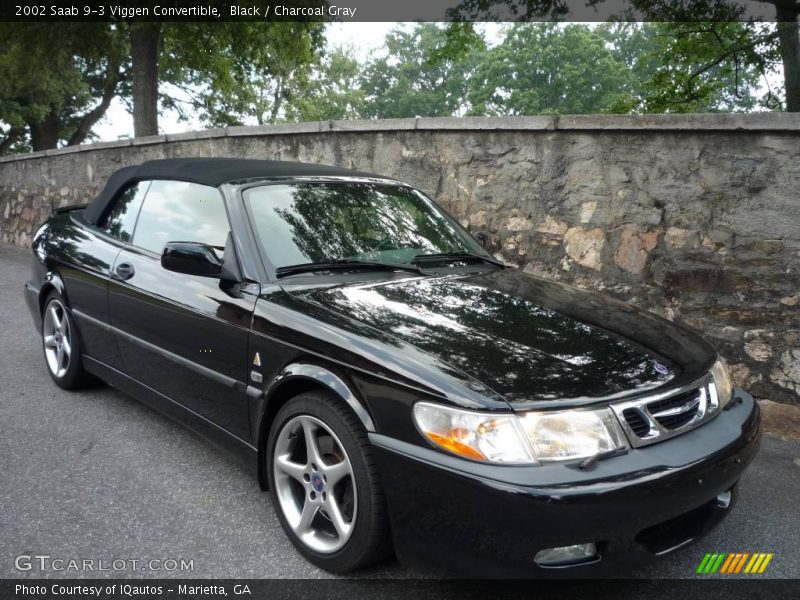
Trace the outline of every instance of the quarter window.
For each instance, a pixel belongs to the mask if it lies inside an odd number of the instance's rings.
[[[129,242],[132,238],[137,217],[150,182],[138,182],[125,189],[119,196],[100,227],[113,237],[124,242]]]
[[[148,191],[139,217],[133,242],[136,246],[161,254],[166,243],[174,241],[187,241],[203,243],[223,251],[229,229],[229,225],[221,193],[215,188],[181,181],[153,180]]]

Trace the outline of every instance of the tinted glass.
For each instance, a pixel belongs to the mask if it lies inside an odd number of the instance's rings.
[[[215,188],[191,183],[175,181],[155,180],[151,184],[146,196],[138,221],[133,242],[135,245],[160,254],[168,241],[187,241],[204,243],[223,251],[229,227],[221,193]]]
[[[344,258],[401,263],[410,261],[418,254],[466,252],[486,255],[480,245],[422,194],[410,188],[384,184],[360,183],[310,183],[302,184],[262,186],[245,190],[244,197],[262,247],[271,263],[277,267]]]
[[[139,182],[127,188],[115,201],[110,211],[100,226],[108,233],[119,240],[126,242],[131,241],[139,210],[150,182]]]

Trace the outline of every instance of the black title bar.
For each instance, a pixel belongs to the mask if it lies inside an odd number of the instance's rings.
[[[195,22],[324,21],[347,22],[450,21],[574,21],[593,22],[615,20],[642,21],[732,21],[739,20],[776,21],[776,5],[787,5],[800,12],[800,3],[789,0],[532,0],[348,0],[216,1],[140,0],[115,2],[91,0],[38,2],[26,0],[1,0],[0,5],[0,21],[23,22],[108,21],[131,20],[158,22]]]
[[[36,579],[0,580],[0,598],[7,600],[179,600],[194,598],[208,600],[321,600],[356,600],[361,598],[403,600],[412,597],[416,600],[484,600],[497,598],[527,600],[531,598],[617,600],[652,600],[680,598],[702,598],[706,600],[735,600],[742,598],[796,599],[800,591],[797,580],[754,579],[738,580],[721,577],[716,579],[690,580],[569,580],[545,581],[479,581],[423,579],[390,580],[360,579],[280,580],[82,579]]]

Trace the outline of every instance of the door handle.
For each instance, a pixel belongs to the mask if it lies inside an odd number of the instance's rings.
[[[134,268],[129,262],[124,262],[117,265],[115,269],[115,273],[117,278],[121,280],[125,280],[129,279],[133,276],[135,272]]]

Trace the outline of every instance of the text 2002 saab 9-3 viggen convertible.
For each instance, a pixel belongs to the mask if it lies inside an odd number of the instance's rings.
[[[162,411],[246,460],[270,494],[282,527],[299,551],[315,565],[339,573],[368,565],[391,552],[460,574],[500,577],[618,573],[698,539],[731,511],[739,479],[758,447],[760,414],[752,396],[732,387],[726,365],[707,342],[688,330],[615,300],[529,275],[496,260],[447,213],[414,187],[388,178],[332,167],[297,163],[223,159],[168,159],[121,169],[88,206],[57,210],[34,236],[33,278],[25,287],[25,296],[41,333],[46,366],[56,384],[70,390],[98,378]]]

